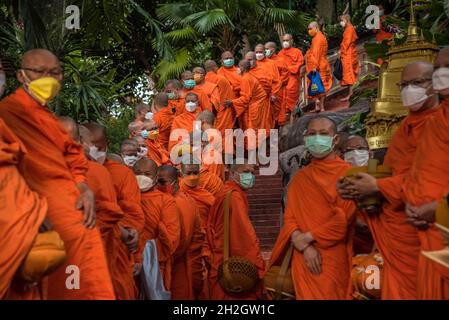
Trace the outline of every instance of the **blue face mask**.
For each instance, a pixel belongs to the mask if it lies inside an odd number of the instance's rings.
[[[313,157],[318,158],[323,158],[327,156],[332,150],[333,146],[333,141],[334,137],[325,135],[321,135],[317,134],[318,135],[306,136],[305,139],[305,146],[307,150],[311,153]]]
[[[173,92],[169,92],[168,91],[167,96],[169,100],[173,100],[176,99],[175,93]]]
[[[239,183],[243,189],[249,189],[253,187],[254,186],[255,178],[253,174],[251,173],[240,173]]]
[[[147,139],[149,135],[149,132],[145,129],[141,131],[141,134],[142,138]]]
[[[184,79],[183,84],[186,89],[190,89],[194,88],[196,84],[195,80],[191,79],[187,80],[185,80]]]
[[[223,65],[226,67],[232,67],[234,64],[234,59],[232,58],[227,59],[223,60]]]

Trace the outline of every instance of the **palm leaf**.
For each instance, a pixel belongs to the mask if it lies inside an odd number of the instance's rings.
[[[165,34],[165,38],[171,41],[189,40],[194,39],[196,38],[197,34],[197,32],[191,27],[190,26],[180,29],[173,30]]]
[[[213,9],[206,11],[201,11],[190,15],[186,17],[183,21],[184,24],[187,25],[193,24],[196,30],[201,33],[207,33],[219,26],[228,25],[232,30],[234,27],[234,25],[223,9]]]
[[[174,24],[181,25],[184,18],[185,18],[194,12],[192,4],[186,3],[170,3],[164,4],[159,6],[156,10],[156,15],[157,13],[158,18],[165,22],[169,22]]]
[[[158,87],[162,87],[166,80],[173,78],[178,78],[180,74],[184,71],[191,61],[191,57],[188,50],[185,48],[183,48],[178,51],[175,54],[174,60],[161,60],[155,68],[153,72],[153,76],[158,76],[158,84],[157,82]]]

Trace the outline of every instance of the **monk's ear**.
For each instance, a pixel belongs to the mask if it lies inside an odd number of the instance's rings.
[[[22,72],[23,72],[22,69],[19,69],[16,73],[17,80],[22,84],[24,84],[26,82]]]
[[[335,147],[339,145],[341,140],[341,138],[339,134],[335,134],[333,142],[334,146]]]

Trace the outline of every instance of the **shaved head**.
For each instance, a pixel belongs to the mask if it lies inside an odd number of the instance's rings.
[[[264,49],[264,45],[259,43],[259,45],[258,43],[255,47],[255,52],[259,51],[259,50],[263,51]]]
[[[328,130],[329,135],[333,135],[337,134],[337,126],[335,122],[336,121],[334,121],[328,117],[322,115],[319,115],[312,117],[309,121],[307,125],[307,131],[312,130],[310,129],[317,130],[317,133],[321,133],[319,132],[320,130],[318,129],[323,129]]]
[[[248,51],[245,55],[245,59],[248,60],[253,60],[257,59],[255,57],[255,52],[253,51]]]
[[[192,72],[195,73],[200,73],[205,74],[205,69],[202,67],[197,67],[193,68]]]
[[[92,137],[93,137],[89,129],[83,125],[79,125],[79,127],[80,141],[87,144],[91,145],[92,143]]]
[[[309,30],[310,29],[314,29],[319,30],[319,25],[316,21],[314,21],[312,22],[308,25]]]
[[[181,79],[184,80],[192,80],[194,79],[194,75],[192,71],[188,70],[187,70],[181,73]]]
[[[293,39],[292,35],[288,33],[285,33],[282,37],[282,41],[289,41]]]
[[[161,92],[157,94],[156,94],[153,99],[155,108],[159,110],[168,106],[168,102],[169,102],[167,94],[165,92]]]
[[[200,165],[198,164],[190,163],[184,164],[185,163],[181,164],[181,171],[183,175],[199,175],[200,173]]]
[[[234,56],[232,52],[228,51],[224,51],[221,56],[222,61],[223,60],[230,59],[234,58]]]
[[[167,178],[168,182],[177,182],[178,180],[178,175],[179,175],[178,171],[175,167],[167,165],[163,165],[159,167],[157,171],[158,178],[162,176],[163,174],[164,178]]]
[[[349,150],[353,150],[357,149],[358,150],[363,149],[368,150],[369,148],[368,144],[365,137],[360,136],[356,135],[351,135],[346,139],[342,145],[342,151],[345,152]]]
[[[128,131],[130,135],[132,137],[140,135],[141,131],[142,131],[144,126],[142,121],[132,121],[128,126]]]
[[[83,124],[90,131],[92,135],[92,143],[98,147],[99,151],[106,151],[107,149],[107,142],[106,127],[100,124],[92,122]]]
[[[147,175],[152,177],[156,177],[157,173],[158,166],[157,165],[153,160],[147,157],[145,157],[137,161],[133,168],[135,175]]]
[[[33,49],[24,53],[21,60],[21,69],[17,73],[17,78],[21,84],[27,82],[23,74],[24,72],[27,78],[31,81],[38,79],[45,76],[50,76],[61,82],[63,77],[61,65],[59,59],[51,52],[45,49]],[[34,69],[46,71],[51,72],[46,75],[37,73],[28,69]]]
[[[402,72],[401,77],[401,78],[403,82],[407,82],[416,79],[422,78],[426,78],[431,79],[434,68],[433,64],[427,62],[421,61],[416,61],[410,63],[405,66]]]
[[[250,61],[245,59],[246,60],[241,60],[239,63],[239,67],[243,75],[244,72],[248,72],[249,71],[251,67],[251,63]]]
[[[165,88],[174,89],[182,89],[182,85],[180,81],[176,79],[170,79],[165,82]]]
[[[213,72],[217,71],[218,67],[215,61],[213,60],[206,60],[204,64],[204,67],[207,72],[213,71],[211,72]]]
[[[117,163],[123,164],[124,166],[124,162],[121,156],[117,154],[111,153],[106,155],[108,159]]]
[[[205,122],[212,126],[214,125],[215,121],[215,116],[213,112],[206,110],[204,110],[198,114],[197,119],[199,121]]]
[[[272,49],[276,50],[277,46],[275,42],[271,41],[270,42],[266,42],[265,45],[265,49]]]
[[[61,122],[64,128],[72,139],[77,142],[81,141],[80,140],[80,134],[78,124],[70,117],[66,116],[62,116],[58,118]]]

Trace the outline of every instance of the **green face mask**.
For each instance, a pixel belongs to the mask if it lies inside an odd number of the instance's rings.
[[[249,189],[253,187],[254,185],[255,178],[253,174],[251,173],[240,173],[239,178],[239,183],[243,189]]]
[[[332,150],[334,137],[325,135],[321,135],[317,134],[318,135],[314,135],[305,137],[305,146],[307,150],[311,153],[313,157],[318,158],[323,158],[327,156]]]
[[[174,92],[168,92],[167,95],[168,99],[171,100],[172,100],[176,99],[176,96]]]

